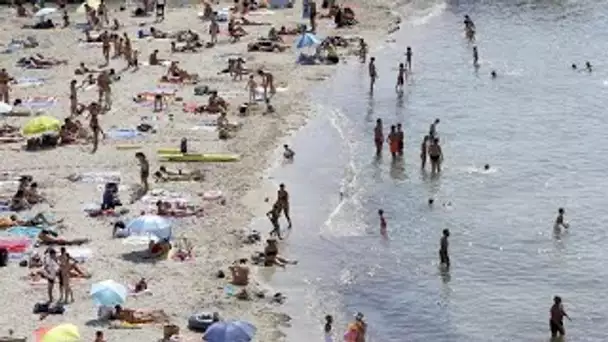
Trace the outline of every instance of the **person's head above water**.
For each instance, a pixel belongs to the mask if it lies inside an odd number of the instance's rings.
[[[378,125],[382,124],[382,120],[383,119],[379,118],[376,120],[376,124]]]
[[[384,214],[384,213],[383,209],[379,209],[378,212],[378,213],[380,216]]]
[[[392,132],[396,131],[396,125],[391,125],[391,130]]]
[[[496,78],[497,76],[497,74],[495,70],[492,70],[491,72],[491,76],[492,78]]]
[[[575,70],[577,69],[577,66],[574,62],[571,66],[572,69]]]
[[[558,209],[558,213],[563,215],[565,212],[564,208],[559,207],[561,208]]]
[[[450,236],[450,232],[449,229],[444,229],[443,232],[443,236],[447,237]]]
[[[554,303],[558,305],[561,304],[562,300],[560,296],[554,296]]]
[[[375,62],[375,57],[371,57],[370,60],[370,62]]]
[[[404,64],[405,63],[400,63],[399,66],[400,69],[403,69],[405,67]]]
[[[325,318],[326,323],[330,323],[330,325],[333,321],[333,317],[330,315],[326,315]]]
[[[434,203],[434,199],[433,198],[429,198],[428,200],[428,204],[431,205]]]
[[[489,164],[485,164],[484,167],[485,170],[489,170],[490,169],[490,165]]]
[[[591,63],[588,61],[586,61],[585,64],[586,68],[590,71],[591,71],[592,67]]]
[[[440,119],[438,118],[436,118],[434,122],[434,124],[439,124],[440,123]]]

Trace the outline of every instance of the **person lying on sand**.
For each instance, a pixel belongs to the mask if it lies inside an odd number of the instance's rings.
[[[31,208],[31,204],[27,201],[24,190],[18,190],[12,198],[9,205],[9,209],[12,211],[16,212],[26,210]]]
[[[229,268],[232,277],[231,284],[238,286],[247,286],[249,283],[249,275],[250,271],[247,265],[247,259],[241,259],[238,261],[238,265],[236,261]]]
[[[166,76],[161,77],[161,81],[170,81],[169,78],[176,79],[180,82],[191,82],[195,83],[198,79],[198,74],[191,74],[182,69],[178,68],[179,61],[173,61],[169,67]]]
[[[271,28],[268,33],[268,39],[272,41],[281,42],[281,43],[284,42],[282,38],[279,34],[275,27],[271,27]]]
[[[193,253],[192,252],[194,247],[190,241],[186,238],[185,237],[177,241],[176,247],[175,245],[176,250],[171,259],[175,259],[180,261],[184,261],[193,257]]]
[[[132,324],[162,323],[169,323],[169,316],[162,310],[152,310],[134,309],[124,308],[117,304],[114,308],[115,312],[110,319],[122,321]]]
[[[199,208],[189,207],[182,204],[176,203],[174,208],[170,202],[164,202],[160,200],[156,202],[157,215],[162,216],[182,217],[191,216],[202,216],[204,212],[203,208]]]
[[[190,173],[178,174],[169,174],[160,170],[154,173],[154,175],[157,182],[183,181],[200,181],[204,180],[203,174],[198,170],[196,170]]]
[[[171,47],[171,53],[173,53],[194,52],[194,53],[198,52],[197,47],[188,43],[184,44],[186,45],[181,45],[178,47],[176,42],[174,41],[173,41],[170,43]]]
[[[45,245],[60,245],[58,246],[67,245],[82,245],[91,241],[88,239],[74,239],[70,240],[59,237],[57,233],[49,230],[43,229],[37,236],[38,243]]]
[[[0,218],[0,228],[9,228],[15,226],[35,227],[44,226],[53,226],[62,223],[64,219],[60,219],[55,221],[50,220],[42,213],[38,213],[32,218],[28,219],[24,219],[20,218],[15,214],[5,217]]]
[[[160,30],[155,28],[156,27],[151,27],[150,30],[150,36],[156,39],[164,39],[169,38],[169,34]]]
[[[297,261],[291,261],[284,258],[279,255],[277,240],[273,238],[267,239],[267,244],[264,250],[264,266],[275,266],[285,267],[288,263],[293,265],[297,264]]]
[[[99,70],[89,68],[85,65],[86,64],[82,62],[78,65],[80,66],[74,71],[75,75],[83,75],[93,73],[98,73],[101,71]]]
[[[240,24],[244,26],[266,26],[271,25],[271,23],[265,22],[258,22],[252,21],[243,16],[244,17],[241,17],[239,21],[237,21],[238,24],[240,20]]]
[[[47,19],[47,20],[40,21],[33,25],[23,25],[22,28],[25,29],[51,29],[55,27],[55,25],[51,19]]]
[[[278,35],[299,35],[301,30],[298,28],[292,28],[288,29],[284,26],[282,26],[278,32]]]

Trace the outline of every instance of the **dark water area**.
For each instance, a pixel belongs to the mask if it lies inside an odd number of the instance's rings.
[[[548,315],[553,295],[561,295],[574,322],[566,322],[569,341],[606,341],[608,304],[602,303],[608,278],[605,222],[608,204],[604,165],[608,165],[606,119],[608,75],[605,58],[608,3],[588,1],[455,2],[445,3],[414,2],[401,8],[405,23],[392,42],[373,45],[380,78],[373,98],[368,95],[367,67],[352,61],[313,95],[320,102],[316,117],[290,141],[297,153],[294,165],[282,165],[271,171],[274,181],[286,183],[291,195],[294,228],[282,252],[300,260],[300,265],[276,274],[274,280],[294,296],[286,308],[294,317],[294,330],[318,332],[321,340],[322,316],[331,312],[343,322],[361,310],[370,324],[370,341],[549,341]],[[382,118],[386,125],[403,123],[406,151],[403,160],[393,163],[386,152],[381,160],[374,159],[373,128],[376,118]],[[434,118],[441,118],[438,129],[445,156],[444,170],[438,178],[420,170],[420,143]],[[398,62],[403,62],[406,45],[414,49],[414,73],[402,98],[394,92]],[[463,39],[462,16],[470,13],[477,27],[481,66],[477,72],[472,65],[472,46]],[[452,231],[450,246],[453,266],[449,273],[439,271],[437,253],[440,235],[445,227]],[[554,233],[553,225],[559,207],[566,207],[566,218],[571,224],[570,232]],[[380,237],[377,209],[386,211],[389,239]],[[594,65],[593,73],[573,71],[569,65],[589,60]],[[312,340],[312,335],[293,334],[289,341]],[[336,325],[336,335],[342,337],[344,324]],[[498,79],[489,78],[490,70],[497,70]],[[434,207],[427,206],[428,197],[436,199]],[[490,172],[482,171],[485,163],[492,165]]]

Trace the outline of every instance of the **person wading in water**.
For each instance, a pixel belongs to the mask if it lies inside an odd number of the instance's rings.
[[[277,195],[276,205],[278,208],[279,215],[282,211],[283,212],[288,222],[288,228],[292,228],[292,224],[289,213],[289,195],[288,193],[285,189],[285,184],[281,183],[278,190]]]

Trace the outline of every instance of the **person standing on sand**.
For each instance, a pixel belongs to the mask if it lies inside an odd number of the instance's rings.
[[[563,336],[565,335],[565,331],[563,319],[565,317],[571,321],[571,319],[565,311],[563,306],[561,296],[554,296],[554,303],[550,310],[550,329],[552,338],[554,339],[558,337],[558,335]]]
[[[46,256],[43,264],[43,268],[45,275],[46,280],[47,278],[47,286],[48,302],[51,303],[53,302],[53,294],[56,280],[58,275],[59,269],[56,252],[53,248],[47,250]]]
[[[382,119],[378,118],[376,121],[376,125],[374,129],[374,139],[376,150],[376,156],[380,156],[382,152],[382,149],[384,141]]]
[[[211,22],[209,26],[209,33],[211,38],[210,42],[213,44],[217,44],[218,40],[217,38],[220,31],[219,25],[217,22],[216,17],[215,15],[211,17]]]
[[[250,75],[250,76],[245,88],[249,93],[249,104],[253,104],[255,103],[257,87],[257,84],[254,78],[254,75]]]
[[[317,6],[315,0],[309,0],[309,16],[311,31],[312,33],[316,33],[316,22],[317,10]]]
[[[407,46],[406,51],[406,62],[409,73],[410,72],[412,71],[412,57],[413,55],[412,50],[410,46]]]
[[[109,64],[110,56],[111,40],[110,35],[108,31],[104,31],[101,35],[102,47],[102,52],[105,62],[104,66],[108,66]]]
[[[60,270],[59,275],[60,297],[60,301],[69,302],[74,302],[74,298],[70,283],[70,271],[72,266],[70,262],[74,261],[66,251],[65,247],[61,247],[60,251],[59,262],[59,266]]]
[[[0,102],[6,102],[4,103],[10,104],[9,92],[10,92],[9,82],[13,80],[13,79],[4,68],[0,70]]]
[[[450,235],[450,233],[448,229],[444,229],[443,231],[443,235],[440,240],[440,249],[439,251],[440,265],[444,265],[447,268],[451,267],[450,266],[450,261],[448,249],[449,248],[449,244],[448,239]]]
[[[429,136],[427,134],[426,137],[425,135],[421,144],[421,151],[420,155],[421,159],[421,169],[425,169],[426,162],[427,158],[427,144],[429,140]]]
[[[399,66],[396,85],[394,90],[398,93],[404,92],[403,91],[403,90],[405,79],[405,67],[403,63],[400,63]]]
[[[70,96],[69,94],[70,102],[70,110],[71,116],[75,116],[78,115],[78,107],[77,86],[77,80],[72,80],[70,83]]]
[[[140,178],[142,185],[144,189],[144,193],[147,193],[149,189],[148,181],[149,175],[149,163],[144,153],[140,152],[136,152],[135,156],[138,161],[140,165]]]
[[[288,222],[288,228],[292,228],[292,224],[291,219],[289,213],[289,193],[286,191],[285,186],[282,182],[279,186],[279,190],[277,192],[277,197],[276,204],[278,205],[279,211],[279,215],[281,211],[283,212]]]
[[[100,126],[98,116],[101,114],[102,110],[101,106],[97,102],[92,102],[87,108],[90,117],[89,126],[92,132],[93,138],[93,149],[91,153],[95,153],[98,149],[99,135],[105,136],[105,134]]]
[[[370,93],[373,93],[376,80],[378,76],[375,64],[375,57],[371,57],[368,66],[369,75],[370,79]]]
[[[102,100],[105,100],[104,107],[105,111],[111,109],[112,104],[111,95],[111,81],[107,71],[104,70],[100,72],[97,78],[98,94],[98,102],[100,106],[103,103]]]
[[[131,53],[132,47],[131,42],[126,32],[124,33],[123,34],[123,48],[122,52],[128,64],[130,57],[131,59]]]
[[[109,25],[110,24],[107,5],[106,6],[105,0],[100,0],[98,8],[97,7],[98,17],[107,25]]]

